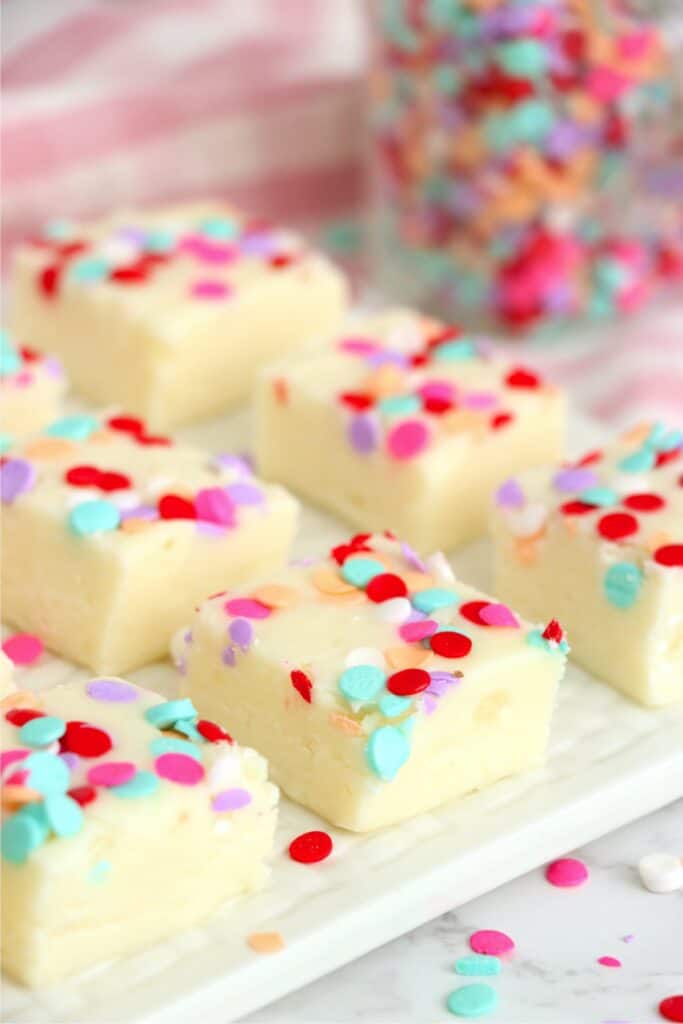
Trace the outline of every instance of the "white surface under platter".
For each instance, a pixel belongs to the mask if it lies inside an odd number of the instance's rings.
[[[313,867],[296,864],[287,857],[287,844],[298,832],[325,826],[313,815],[283,799],[271,881],[265,892],[231,903],[204,924],[124,961],[105,964],[55,988],[31,993],[7,982],[3,984],[3,1020],[23,1022],[178,1024],[200,1019],[204,1024],[226,1024],[438,915],[570,849],[683,795],[683,709],[653,712],[640,709],[571,665],[564,680],[554,719],[548,764],[543,771],[508,781],[392,829],[364,837],[331,829],[336,849],[331,859]],[[326,517],[306,509],[296,554],[317,553],[344,534],[343,527]],[[186,436],[216,450],[242,449],[247,432],[242,417],[185,432]],[[56,659],[45,657],[38,668],[25,671],[20,684],[45,688],[88,674]],[[487,588],[487,546],[479,543],[452,559],[461,577]],[[252,931],[278,930],[287,943],[282,953],[266,956],[253,953],[244,941]],[[154,665],[131,675],[136,682],[172,694],[176,677],[168,665]],[[575,453],[600,441],[595,428],[582,421],[573,425],[571,448]],[[183,899],[181,880],[176,891],[168,899]]]

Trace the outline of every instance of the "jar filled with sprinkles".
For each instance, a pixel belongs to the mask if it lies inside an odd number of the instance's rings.
[[[661,289],[683,280],[683,106],[680,70],[683,7],[618,0],[374,0],[375,55],[371,82],[375,196],[372,254],[377,285],[438,314],[479,327],[495,327],[506,332],[546,332],[563,325],[633,312]]]

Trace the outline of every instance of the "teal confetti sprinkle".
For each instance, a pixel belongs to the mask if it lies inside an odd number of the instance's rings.
[[[110,787],[110,792],[119,798],[130,799],[147,796],[155,792],[159,786],[159,780],[157,776],[150,772],[146,771],[138,771],[129,781],[116,786]]]
[[[4,432],[0,432],[0,454],[3,454],[11,449],[14,443],[13,437],[9,434]]]
[[[65,792],[69,785],[70,772],[67,766],[61,758],[54,754],[44,751],[38,751],[31,754],[22,761],[21,768],[29,773],[27,783],[29,787],[36,790],[45,796]]]
[[[174,234],[170,231],[162,229],[158,229],[150,231],[145,240],[145,248],[148,252],[159,253],[166,253],[173,249],[175,242]]]
[[[412,705],[412,698],[398,696],[387,692],[379,701],[379,711],[386,717],[391,718],[398,717]]]
[[[351,702],[362,702],[373,701],[384,686],[386,675],[381,669],[372,665],[356,665],[345,670],[339,680],[339,689],[347,700]]]
[[[406,416],[414,413],[420,411],[422,404],[420,398],[414,395],[394,395],[381,400],[378,404],[379,411],[386,416]]]
[[[83,502],[71,509],[69,516],[69,526],[75,534],[82,536],[114,530],[119,526],[121,519],[120,509],[110,501],[100,499]]]
[[[194,758],[201,763],[202,759],[202,752],[196,745],[188,740],[183,740],[176,737],[158,737],[151,742],[150,747],[151,752],[157,757],[167,753],[173,753],[184,754]]]
[[[180,732],[193,742],[204,744],[206,741],[197,728],[194,721],[191,719],[185,719],[183,720],[178,720],[173,727],[176,731]]]
[[[543,637],[543,630],[538,628],[530,630],[526,637],[526,641],[529,645],[552,654],[565,654],[569,652],[569,644],[565,639],[561,640],[558,644],[552,643]]]
[[[630,562],[620,562],[610,566],[607,570],[604,577],[604,592],[609,602],[616,607],[622,609],[629,609],[636,601],[643,583],[644,575],[640,567]]]
[[[548,60],[549,56],[547,47],[535,39],[529,38],[518,38],[500,44],[497,48],[498,61],[506,72],[511,76],[537,78],[544,74],[548,66]]]
[[[94,283],[101,281],[107,278],[109,274],[110,268],[107,262],[103,259],[92,257],[75,261],[69,269],[68,274],[69,279],[81,284]]]
[[[409,742],[405,735],[398,727],[389,725],[379,727],[370,736],[366,749],[367,761],[372,772],[384,781],[392,781],[408,758],[410,751]]]
[[[625,472],[639,473],[649,471],[654,467],[656,460],[656,456],[654,452],[646,448],[642,448],[637,451],[630,454],[619,461],[618,468]]]
[[[182,698],[153,705],[145,710],[144,717],[149,723],[160,729],[172,727],[179,721],[185,719],[196,719],[198,714],[190,698]]]
[[[619,503],[619,495],[612,489],[605,487],[596,486],[591,488],[588,488],[579,493],[578,498],[585,503],[601,507],[610,507]]]
[[[461,339],[456,341],[446,342],[438,346],[434,349],[433,356],[437,362],[457,362],[470,360],[476,357],[476,349],[473,342]]]
[[[51,829],[58,837],[69,837],[75,835],[83,828],[84,815],[77,801],[64,794],[53,794],[46,797],[44,804],[46,817]]]
[[[74,415],[62,418],[49,425],[44,432],[49,436],[63,438],[76,441],[85,441],[99,428],[99,422],[96,418],[85,415]]]
[[[4,859],[15,864],[21,864],[26,861],[30,853],[41,845],[45,837],[39,825],[29,816],[21,812],[7,818],[0,829],[0,848]]]
[[[233,220],[227,218],[218,217],[206,219],[200,222],[199,228],[201,233],[213,239],[226,242],[231,241],[237,238],[240,232],[239,225]]]
[[[473,954],[460,957],[455,963],[454,968],[456,973],[466,976],[493,976],[501,974],[501,962],[498,956],[484,954]]]
[[[496,992],[490,985],[483,983],[473,983],[460,987],[450,994],[447,1001],[447,1008],[453,1014],[460,1017],[475,1018],[487,1015],[495,1009],[498,1003],[498,998]]]
[[[19,354],[11,342],[7,332],[3,330],[0,335],[0,376],[6,376],[18,373],[22,366],[22,362]]]
[[[428,615],[440,608],[448,607],[459,602],[459,596],[453,590],[445,588],[428,588],[417,593],[412,596],[411,601],[414,607],[423,613]]]
[[[37,748],[48,746],[63,736],[66,730],[66,723],[60,718],[48,715],[29,720],[20,728],[19,735],[20,742],[25,746]]]
[[[374,577],[386,571],[382,563],[374,559],[359,557],[350,557],[345,561],[341,571],[341,575],[346,581],[359,588],[365,588]]]

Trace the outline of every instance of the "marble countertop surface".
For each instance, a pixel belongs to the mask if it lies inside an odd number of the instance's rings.
[[[555,889],[546,882],[541,869],[521,877],[433,921],[246,1018],[252,1024],[444,1024],[457,1020],[445,1009],[445,999],[453,989],[471,979],[459,978],[452,970],[455,959],[468,951],[467,938],[476,929],[496,928],[513,937],[518,948],[498,978],[486,979],[498,990],[499,1008],[485,1020],[501,1024],[662,1024],[656,1007],[663,998],[683,991],[683,892],[654,896],[641,886],[635,864],[647,852],[668,851],[683,855],[683,799],[573,852],[589,866],[591,880],[579,889]],[[600,956],[614,956],[622,962],[621,968],[604,967],[596,962]]]

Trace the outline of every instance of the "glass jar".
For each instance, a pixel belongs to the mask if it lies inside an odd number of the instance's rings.
[[[373,223],[373,277],[382,289],[437,314],[480,327],[501,327],[508,331],[544,330],[582,318],[599,318],[637,309],[660,283],[683,272],[683,107],[680,68],[683,2],[637,3],[624,0],[376,0],[374,7],[375,54],[371,81],[375,196]]]

